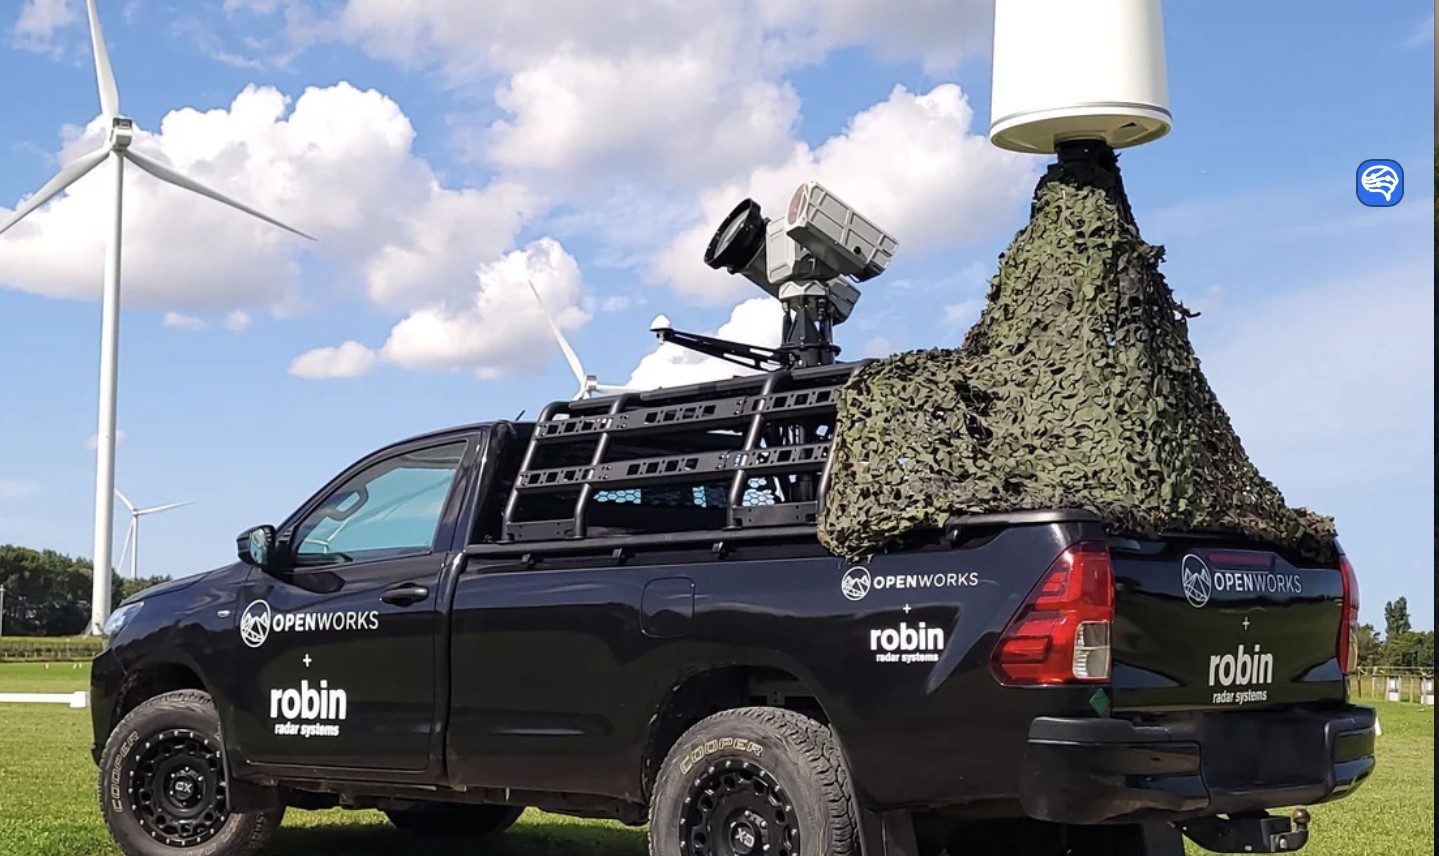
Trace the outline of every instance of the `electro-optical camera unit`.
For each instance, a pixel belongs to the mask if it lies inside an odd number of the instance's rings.
[[[744,199],[722,223],[707,247],[704,262],[712,268],[739,274],[781,301],[785,309],[781,347],[770,349],[674,331],[667,319],[657,318],[651,328],[659,338],[705,354],[758,369],[830,364],[840,351],[833,343],[833,327],[847,320],[860,296],[856,283],[868,281],[886,271],[897,244],[895,239],[817,182],[810,181],[795,189],[783,219],[768,220],[753,199]]]

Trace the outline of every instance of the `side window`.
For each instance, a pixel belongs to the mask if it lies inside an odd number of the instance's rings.
[[[332,564],[422,554],[430,551],[467,443],[462,441],[404,453],[370,466],[346,481],[300,523],[294,535],[296,563],[303,565]]]

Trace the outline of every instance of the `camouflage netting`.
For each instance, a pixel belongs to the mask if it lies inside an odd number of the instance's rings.
[[[1037,185],[1030,221],[1002,256],[984,311],[959,348],[909,352],[883,359],[856,372],[841,395],[829,490],[818,531],[827,548],[852,560],[868,556],[893,537],[917,528],[940,527],[953,514],[1067,507],[1087,509],[1105,518],[1115,532],[1146,537],[1167,530],[1237,533],[1322,562],[1332,561],[1333,519],[1289,507],[1278,489],[1257,472],[1203,374],[1188,337],[1189,311],[1176,301],[1158,268],[1164,249],[1143,242],[1126,198],[1114,153],[1103,146],[1066,150]]]

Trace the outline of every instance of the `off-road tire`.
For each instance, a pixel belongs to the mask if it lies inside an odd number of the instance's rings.
[[[196,690],[180,690],[159,695],[142,703],[124,717],[107,739],[99,764],[99,796],[102,816],[113,839],[127,856],[255,856],[268,844],[281,823],[285,808],[247,813],[229,813],[224,801],[223,742],[219,717],[208,693]],[[198,770],[197,778],[188,778],[190,791],[209,795],[196,803],[211,806],[205,811],[214,821],[207,823],[202,816],[195,818],[205,828],[196,835],[167,834],[162,827],[179,821],[163,815],[164,805],[147,785],[146,769],[156,770],[176,766],[178,776],[189,777],[185,770]],[[205,747],[209,764],[183,762],[185,746]],[[159,806],[165,820],[158,820],[148,807]],[[166,756],[162,753],[175,746],[180,754]]]
[[[385,811],[386,815],[397,828],[418,835],[445,837],[487,836],[502,833],[511,827],[524,812],[525,808],[500,805],[473,805],[436,803],[419,805],[401,810]]]
[[[771,836],[750,845],[757,856],[859,856],[858,816],[852,800],[849,773],[832,731],[815,720],[786,709],[757,707],[725,711],[706,718],[689,729],[672,748],[661,766],[649,807],[649,856],[699,856],[706,848],[692,846],[695,828],[744,835],[717,815],[735,813],[728,805],[741,807],[750,797],[748,792],[781,794],[783,806],[768,815],[761,835]],[[713,823],[702,822],[706,798],[712,806]],[[785,835],[788,829],[797,829],[798,850]],[[735,788],[724,782],[726,778],[739,779]],[[709,852],[730,852],[717,847]]]

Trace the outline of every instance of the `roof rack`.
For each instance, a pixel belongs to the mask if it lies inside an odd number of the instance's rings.
[[[787,369],[689,386],[551,403],[539,416],[505,508],[503,541],[509,543],[595,537],[814,524],[824,489],[839,394],[851,374],[870,360]]]

